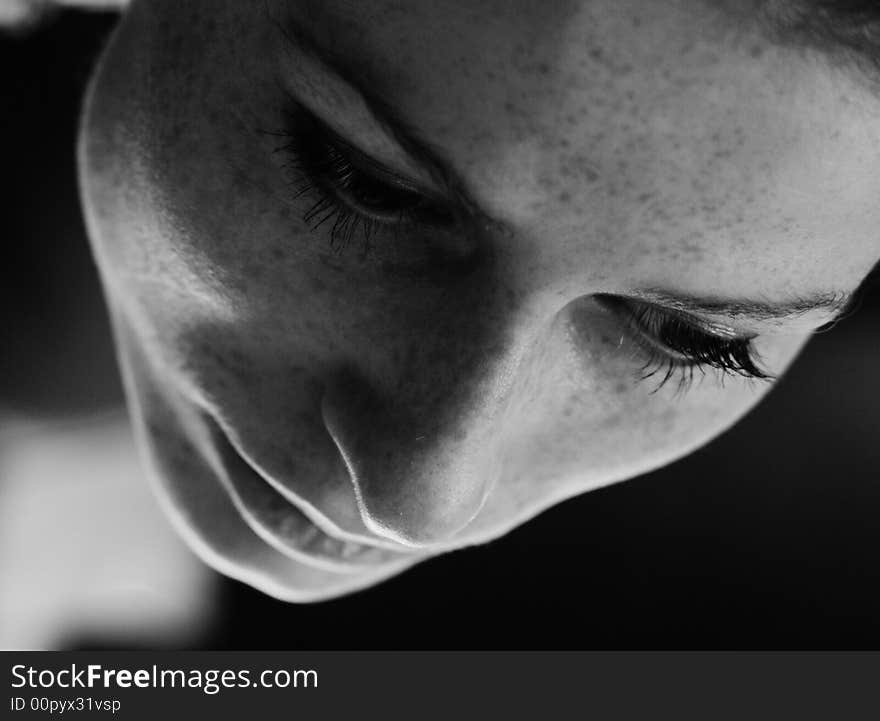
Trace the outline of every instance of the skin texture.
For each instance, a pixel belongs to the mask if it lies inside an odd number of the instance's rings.
[[[80,154],[84,203],[114,322],[133,416],[164,505],[195,549],[218,569],[277,597],[296,601],[321,600],[368,586],[432,555],[494,538],[565,498],[643,473],[685,455],[727,428],[759,400],[772,384],[707,371],[684,389],[678,372],[665,384],[640,378],[651,359],[644,339],[602,296],[636,297],[654,288],[705,297],[780,303],[817,294],[845,295],[857,287],[879,256],[878,104],[862,83],[812,54],[774,47],[727,10],[696,0],[603,0],[559,2],[260,2],[144,0],[129,7],[97,71],[84,117]],[[332,248],[328,224],[314,230],[302,219],[314,202],[283,150],[285,131],[301,120],[290,109],[291,95],[363,152],[438,195],[445,188],[372,120],[361,99],[303,48],[303,33],[328,50],[449,162],[478,209],[450,231],[412,228],[379,231],[368,254],[356,239],[340,252]],[[802,311],[780,323],[705,313],[695,318],[718,331],[752,335],[764,369],[778,376],[832,311]]]

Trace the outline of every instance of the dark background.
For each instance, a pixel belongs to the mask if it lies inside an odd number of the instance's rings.
[[[813,341],[797,365],[749,419],[694,455],[658,472],[565,502],[497,542],[432,560],[383,585],[340,600],[307,606],[281,604],[230,580],[221,583],[220,618],[200,648],[554,649],[561,648],[616,649],[879,648],[880,640],[880,304],[875,291],[858,314]],[[93,57],[112,24],[112,16],[65,13],[28,37],[0,37],[0,141],[3,254],[0,263],[0,405],[36,417],[71,416],[118,405],[122,399],[105,315],[78,208],[73,147],[79,103]],[[69,647],[128,646],[122,639],[72,639]]]

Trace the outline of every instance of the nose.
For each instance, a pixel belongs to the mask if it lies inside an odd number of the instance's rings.
[[[452,536],[465,527],[477,514],[499,472],[500,466],[495,457],[497,427],[493,421],[495,399],[486,396],[487,388],[471,389],[466,398],[453,397],[451,389],[423,389],[418,402],[409,393],[389,396],[379,392],[369,381],[353,372],[345,372],[327,386],[322,405],[325,426],[334,440],[346,464],[363,521],[371,532],[408,546],[426,548]]]

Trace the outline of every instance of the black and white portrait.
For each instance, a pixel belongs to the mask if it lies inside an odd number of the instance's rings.
[[[873,271],[880,257],[880,4],[826,0],[145,0],[51,4],[0,1],[4,184],[0,411],[0,645],[6,648],[755,648],[877,645],[880,580],[880,309]]]

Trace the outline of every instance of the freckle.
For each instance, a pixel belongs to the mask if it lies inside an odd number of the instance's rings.
[[[538,72],[542,75],[548,75],[550,71],[549,65],[543,62],[538,64]]]
[[[567,191],[562,191],[558,196],[558,200],[563,203],[570,203],[571,199],[571,194]]]
[[[626,383],[622,382],[618,382],[614,388],[614,392],[619,395],[627,393],[629,391],[629,387]]]

